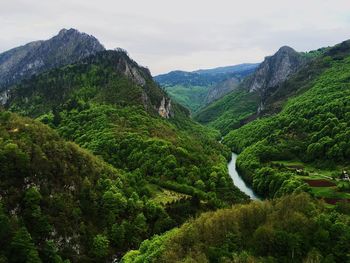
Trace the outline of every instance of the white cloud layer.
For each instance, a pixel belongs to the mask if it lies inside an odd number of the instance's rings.
[[[0,52],[33,40],[46,39],[56,34],[62,28],[75,28],[95,36],[108,48],[122,47],[127,50],[135,60],[151,69],[152,73],[157,74],[176,69],[190,70],[249,62],[259,62],[267,55],[273,54],[281,45],[288,45],[300,51],[306,51],[334,44],[350,38],[350,0],[344,0],[277,0],[215,0],[180,0],[174,1],[164,0],[20,0],[0,0]]]

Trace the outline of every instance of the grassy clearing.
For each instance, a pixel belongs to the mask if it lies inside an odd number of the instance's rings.
[[[340,192],[339,192],[337,187],[311,187],[312,192],[316,197],[323,198],[337,198],[346,199],[350,199],[350,193]]]
[[[302,168],[302,170],[308,173],[307,179],[331,179],[333,175],[334,176],[339,176],[343,170],[349,171],[350,167],[348,166],[341,166],[339,165],[331,169],[321,169],[314,166],[310,164],[308,164],[298,161],[276,161],[275,164],[282,164],[288,168],[293,169]],[[306,176],[302,176],[300,177],[304,177]]]
[[[151,191],[152,197],[152,199],[151,200],[159,204],[165,205],[169,203],[177,201],[185,198],[189,198],[190,196],[185,194],[163,188],[154,184],[148,184],[148,186],[147,188]]]
[[[300,169],[308,175],[294,175],[298,178],[302,180],[319,180],[331,182],[337,184],[337,186],[317,187],[310,187],[311,191],[315,196],[319,198],[340,199],[350,199],[350,193],[348,192],[340,191],[339,186],[348,183],[341,180],[337,178],[344,170],[348,171],[350,170],[348,166],[337,166],[332,169],[321,169],[314,166],[310,164],[306,164],[299,161],[279,161],[277,162],[272,162],[275,164],[282,164],[289,169],[294,170]]]

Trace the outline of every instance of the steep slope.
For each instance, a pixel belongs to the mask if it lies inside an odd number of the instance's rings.
[[[247,83],[247,90],[250,92],[258,92],[261,98],[261,103],[264,104],[266,98],[282,83],[286,80],[302,66],[306,61],[305,57],[301,54],[297,52],[293,49],[287,46],[283,46],[272,56],[266,58],[253,75],[251,79]]]
[[[99,262],[112,261],[112,257],[117,257],[130,249],[135,248],[145,239],[181,224],[184,220],[200,211],[208,210],[211,206],[198,204],[198,198],[191,198],[191,192],[196,188],[187,186],[188,194],[182,194],[162,188],[150,183],[148,178],[142,175],[139,170],[127,171],[118,170],[71,142],[66,142],[54,131],[42,123],[7,112],[1,111],[0,116],[0,231],[0,259],[5,262],[63,262],[66,258],[73,262]],[[108,141],[110,148],[116,147],[118,151],[122,151],[121,156],[130,151],[138,155],[134,161],[141,163],[138,159],[141,155],[164,172],[168,164],[170,169],[176,169],[171,162],[160,164],[155,161],[144,144],[151,144],[155,151],[163,150],[162,157],[170,159],[166,152],[167,146],[164,142],[159,149],[155,147],[162,141],[140,140],[133,142],[131,132],[128,136],[129,141],[124,140],[120,142],[127,145],[123,149],[114,141]],[[95,136],[103,141],[112,132],[105,130]],[[94,116],[91,120],[84,116],[85,121],[92,121],[101,125],[101,117]],[[86,136],[98,130],[87,129],[87,124],[81,128]],[[136,119],[141,115],[125,116]],[[143,144],[143,149],[137,148],[139,143]],[[214,199],[207,198],[211,202],[215,207]],[[204,193],[197,192],[203,198]]]
[[[187,116],[188,112],[176,103],[172,103],[163,91],[153,82],[148,70],[139,66],[126,55],[125,51],[103,51],[76,64],[53,70],[24,81],[12,89],[6,107],[12,111],[36,118],[56,129],[64,138],[71,140],[88,149],[114,166],[137,174],[148,182],[204,201],[199,207],[185,200],[194,211],[224,206],[246,199],[233,185],[228,175],[225,157],[229,158],[229,150],[214,140],[218,134],[195,123]],[[183,209],[184,216],[179,218],[181,222],[187,215]]]
[[[350,121],[349,117],[350,81],[350,42],[346,41],[327,51],[289,80],[287,87],[294,91],[295,97],[289,99],[283,107],[281,112],[272,116],[256,120],[230,133],[225,137],[224,142],[236,151],[242,152],[238,159],[237,164],[249,182],[253,183],[254,188],[262,194],[272,196],[281,194],[285,191],[291,191],[296,188],[305,186],[305,182],[312,186],[305,176],[298,175],[298,171],[293,170],[290,161],[295,161],[297,170],[303,170],[312,175],[311,179],[325,181],[331,187],[322,190],[315,188],[311,189],[314,194],[333,203],[339,199],[344,200],[350,199],[349,186],[342,179],[342,173],[348,171],[350,156],[349,147]],[[305,165],[305,161],[310,167],[314,166],[320,170],[310,169]]]
[[[72,143],[66,143],[54,132],[45,125],[4,112],[2,137],[4,144],[0,148],[5,157],[0,159],[3,190],[4,217],[14,224],[5,243],[9,245],[0,249],[3,257],[11,259],[17,255],[12,250],[20,251],[18,247],[12,248],[24,237],[30,250],[23,250],[16,261],[25,261],[34,255],[36,262],[39,255],[43,262],[48,262],[48,257],[54,257],[58,261],[68,258],[73,262],[104,262],[120,255],[139,245],[141,241],[155,234],[159,234],[204,211],[229,206],[234,203],[248,201],[247,197],[236,188],[228,176],[226,162],[230,154],[227,148],[215,141],[216,133],[191,121],[186,110],[170,100],[153,80],[148,71],[129,58],[123,50],[100,52],[77,63],[39,74],[16,85],[11,89],[5,108],[39,120],[57,130],[58,134],[68,140],[73,141],[90,152],[85,152]],[[25,207],[28,187],[28,199],[35,218],[29,217],[23,228],[10,214],[20,203],[19,218],[26,216]],[[91,170],[89,158],[98,163]],[[88,156],[84,160],[79,151]],[[31,132],[30,128],[34,123],[36,128]]]
[[[123,263],[148,262],[152,263],[199,262],[306,262],[345,262],[349,259],[350,225],[349,217],[336,212],[328,213],[323,205],[315,202],[305,194],[285,197],[277,200],[252,203],[248,205],[236,206],[232,208],[204,214],[178,228],[143,242],[138,250],[130,252],[124,256]]]
[[[239,87],[227,95],[216,101],[215,101],[204,108],[194,115],[194,119],[200,123],[219,130],[223,136],[232,130],[241,127],[249,117],[256,112],[259,104],[259,95],[255,92],[250,93],[241,87]]]
[[[214,100],[218,99],[236,88],[244,77],[254,72],[258,65],[259,64],[241,64],[233,66],[215,68],[213,69],[199,70],[191,72],[179,71],[173,71],[169,73],[160,75],[154,77],[157,82],[166,90],[173,99],[190,109],[193,113],[200,108]]]
[[[233,89],[230,93],[218,100],[208,105],[195,114],[195,119],[201,123],[208,125],[220,130],[224,134],[235,128],[240,126],[250,120],[249,118],[254,118],[254,114],[258,113],[265,108],[267,99],[291,76],[306,64],[308,57],[295,51],[291,47],[283,46],[272,56],[266,57],[253,74],[246,79],[237,87]]]
[[[171,101],[166,95],[153,81],[148,69],[141,67],[135,62],[129,58],[126,52],[122,50],[108,51],[99,52],[96,56],[91,56],[81,61],[75,65],[71,65],[51,71],[24,81],[8,93],[8,99],[7,104],[19,108],[15,110],[21,112],[25,115],[29,115],[35,117],[54,109],[72,99],[78,99],[84,101],[91,101],[100,102],[123,106],[136,106],[143,105],[144,109],[153,114],[158,114],[166,118],[170,117],[174,113],[171,109]]]
[[[104,50],[104,48],[97,39],[92,36],[80,32],[74,29],[62,29],[59,34],[48,40],[44,41],[36,41],[10,50],[0,54],[0,91],[4,90],[8,87],[18,82],[23,79],[50,69],[64,65],[70,64],[90,55],[98,52]]]
[[[74,144],[65,142],[50,128],[36,121],[1,111],[0,116],[0,172],[1,176],[0,181],[0,226],[1,232],[0,258],[5,262],[63,262],[62,259],[69,259],[73,262],[95,262],[99,260],[98,250],[94,246],[95,239],[101,236],[105,238],[105,230],[112,227],[111,220],[116,223],[128,218],[134,218],[138,217],[138,212],[131,210],[133,204],[126,200],[137,195],[138,190],[131,185],[125,178],[125,173],[115,169],[90,153]],[[111,251],[108,242],[102,254],[109,255]],[[139,213],[146,210],[143,203],[138,203]],[[116,204],[114,210],[109,209]],[[138,237],[141,233],[134,232]]]

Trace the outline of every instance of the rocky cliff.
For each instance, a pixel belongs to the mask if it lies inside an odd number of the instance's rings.
[[[294,73],[304,64],[306,63],[306,58],[292,48],[287,46],[283,46],[272,56],[266,57],[264,61],[263,61],[247,83],[247,89],[251,92],[257,92],[260,94],[262,102],[275,90],[279,87],[278,86],[286,80]]]
[[[59,34],[48,40],[44,41],[36,41],[10,50],[0,54],[0,90],[5,90],[10,86],[17,83],[21,80],[50,69],[73,63],[81,59],[98,52],[104,50],[104,48],[95,37],[80,32],[74,29],[62,29]]]

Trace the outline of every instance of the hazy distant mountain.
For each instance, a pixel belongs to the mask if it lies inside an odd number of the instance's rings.
[[[7,87],[14,84],[23,79],[50,69],[75,62],[81,59],[104,49],[104,48],[96,38],[90,35],[78,31],[74,29],[62,29],[57,35],[48,40],[31,42],[23,46],[17,47],[0,54],[0,90],[3,90]]]
[[[228,74],[230,73],[235,74],[239,74],[243,76],[251,73],[255,71],[255,70],[259,65],[259,63],[243,63],[245,64],[240,64],[231,66],[219,67],[211,69],[202,69],[195,71],[194,72],[194,73],[205,74],[213,74],[211,75],[218,74]]]
[[[194,112],[209,103],[225,95],[236,88],[239,83],[248,75],[253,73],[255,71],[259,64],[241,64],[238,65],[208,69],[203,69],[190,72],[182,71],[173,71],[166,74],[155,76],[154,78],[161,86],[165,88],[170,95],[176,100],[193,111]]]
[[[221,67],[210,69],[202,69],[190,72],[177,70],[178,71],[172,71],[168,73],[155,76],[154,78],[157,82],[163,86],[187,85],[198,86],[204,86],[213,85],[226,80],[233,76],[240,77],[244,77],[249,74],[255,71],[259,64],[250,64],[246,63],[232,66]]]

